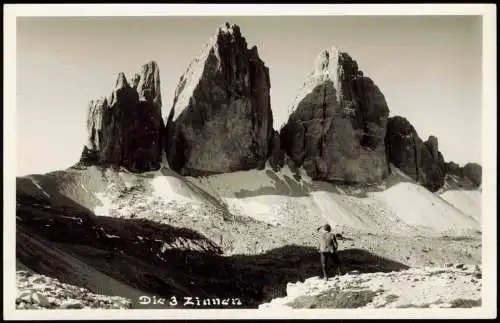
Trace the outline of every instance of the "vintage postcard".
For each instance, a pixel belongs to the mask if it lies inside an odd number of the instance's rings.
[[[4,12],[4,254],[4,313],[6,319],[289,318],[496,318],[496,14],[494,5],[206,5],[6,5]]]

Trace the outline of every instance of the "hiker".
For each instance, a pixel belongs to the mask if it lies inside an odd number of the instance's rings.
[[[342,275],[341,274],[341,263],[339,258],[336,252],[338,248],[338,243],[335,234],[331,232],[331,226],[328,224],[321,226],[316,231],[322,231],[319,241],[319,248],[322,270],[324,279],[328,281],[328,275],[326,270],[329,258],[336,264],[338,276]]]

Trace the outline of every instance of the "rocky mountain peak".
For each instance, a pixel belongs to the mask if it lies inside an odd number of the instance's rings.
[[[149,62],[143,66],[140,73],[136,74],[131,78],[132,86],[129,85],[124,73],[119,73],[109,100],[103,98],[91,101],[88,108],[87,125],[88,139],[81,156],[80,163],[105,165],[122,166],[129,170],[138,172],[159,169],[161,162],[164,123],[161,114],[161,101],[159,69],[155,62]]]
[[[238,25],[229,23],[230,22],[227,22],[220,26],[219,25],[217,32],[218,36],[234,36],[235,38],[240,37],[241,37],[241,33],[240,28]]]
[[[218,28],[216,33],[203,49],[200,55],[193,60],[181,78],[175,92],[174,103],[167,122],[166,151],[170,166],[182,174],[202,174],[221,173],[260,167],[264,165],[269,152],[272,133],[272,113],[270,107],[270,86],[268,69],[259,57],[256,48],[248,49],[246,41],[237,25],[226,23]]]
[[[413,126],[405,117],[395,116],[388,120],[386,136],[386,143],[388,160],[412,178],[433,192],[436,191],[443,186],[446,173],[444,159],[441,153],[438,149],[438,138],[432,135],[425,142],[421,139]]]
[[[297,92],[288,112],[288,119],[281,129],[282,146],[297,166],[303,166],[313,179],[367,183],[381,180],[387,175],[388,169],[384,149],[384,140],[389,109],[382,93],[372,80],[364,76],[358,69],[357,63],[346,53],[333,46],[320,52],[314,61],[314,65],[304,84]]]
[[[426,143],[428,146],[430,150],[433,157],[436,158],[437,158],[439,150],[438,149],[438,140],[436,136],[430,135],[427,140]]]
[[[442,190],[451,190],[464,189],[468,190],[481,189],[482,177],[482,168],[479,164],[473,163],[468,163],[463,166],[461,166],[453,161],[445,162],[445,171],[446,175],[445,180],[445,184]]]
[[[161,99],[160,82],[159,69],[158,64],[154,61],[150,61],[142,66],[141,73],[137,76],[139,76],[139,80],[137,86],[137,91],[139,96],[139,100],[153,103],[157,108],[161,109],[162,104]]]
[[[141,78],[139,74],[137,73],[135,73],[133,77],[131,79],[131,86],[135,89],[137,89],[137,87]]]
[[[315,63],[313,73],[314,76],[320,76],[327,75],[333,78],[337,77],[337,70],[339,61],[339,57],[341,52],[337,47],[334,46],[328,49],[323,49],[317,57]]]
[[[115,90],[118,90],[122,89],[130,87],[129,86],[128,82],[124,73],[122,72],[121,71],[118,75],[115,85]]]

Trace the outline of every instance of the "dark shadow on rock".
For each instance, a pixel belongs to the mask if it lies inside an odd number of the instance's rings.
[[[196,231],[186,228],[178,228],[142,219],[123,219],[95,216],[78,208],[65,207],[64,211],[56,207],[48,209],[29,198],[22,197],[17,210],[18,226],[17,256],[20,261],[33,270],[59,279],[63,282],[87,287],[92,291],[99,292],[91,277],[79,277],[72,272],[77,272],[69,258],[74,258],[92,269],[132,288],[159,297],[169,297],[174,295],[180,298],[191,295],[203,298],[240,298],[243,305],[234,307],[256,308],[260,304],[285,295],[287,283],[301,281],[313,276],[319,276],[321,272],[319,256],[315,248],[293,245],[281,247],[258,255],[244,255],[222,256],[217,245]],[[343,265],[343,271],[357,270],[361,272],[394,271],[409,268],[404,265],[372,254],[362,249],[348,249],[340,251],[339,255]],[[43,248],[34,249],[29,241],[45,240]],[[18,233],[30,235],[32,240],[27,239]],[[50,248],[53,256],[47,257]],[[142,308],[134,299],[135,306]],[[107,293],[118,293],[112,289]],[[131,295],[121,294],[126,297]]]
[[[47,182],[49,184],[43,183],[43,191],[37,187],[34,183],[28,176],[16,178],[16,200],[19,201],[22,199],[24,205],[39,205],[54,206],[60,208],[70,207],[78,210],[83,213],[87,212],[91,214],[91,212],[80,204],[72,199],[59,192],[55,187],[57,185],[49,175],[28,175],[36,181],[40,181]]]
[[[256,304],[260,303],[267,302],[274,298],[286,296],[286,285],[291,282],[304,281],[308,278],[321,275],[321,269],[319,255],[316,248],[293,245],[291,245],[271,250],[263,254],[247,256],[234,256],[229,258],[233,267],[238,273],[234,280],[239,279],[244,281],[251,285],[253,290],[259,291],[257,300],[253,300]],[[410,268],[408,266],[373,254],[365,250],[359,249],[348,249],[339,251],[339,257],[342,264],[342,274],[353,270],[357,270],[361,273],[398,271]],[[336,271],[332,266],[329,270],[332,276]]]
[[[304,181],[298,181],[293,179],[286,175],[282,176],[283,179],[278,176],[276,172],[270,170],[266,170],[265,173],[270,180],[271,180],[272,186],[268,186],[264,187],[254,190],[240,190],[239,192],[235,192],[235,196],[238,198],[245,198],[266,195],[284,195],[292,197],[301,197],[308,196],[312,186]]]

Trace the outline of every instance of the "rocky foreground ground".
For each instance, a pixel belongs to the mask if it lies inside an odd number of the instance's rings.
[[[435,307],[444,308],[464,308],[481,306],[481,269],[479,265],[448,264],[444,267],[416,267],[398,272],[360,274],[354,271],[342,276],[331,278],[327,281],[315,276],[302,282],[292,283],[287,285],[287,297],[277,298],[268,303],[262,304],[259,308],[269,309],[290,308],[431,308]]]
[[[316,289],[331,293],[326,303],[330,307],[358,307],[376,303],[372,299],[408,300],[407,304],[394,302],[389,306],[470,306],[479,304],[480,270],[472,271],[464,280],[462,270],[445,264],[468,264],[466,272],[481,262],[481,232],[474,229],[456,232],[431,232],[417,230],[394,215],[372,199],[351,194],[335,193],[326,209],[342,217],[333,220],[323,215],[305,188],[268,173],[254,184],[259,187],[268,176],[275,187],[278,180],[292,187],[266,201],[267,193],[258,191],[262,196],[254,199],[247,191],[243,197],[240,189],[231,184],[242,179],[237,176],[223,186],[226,179],[210,184],[223,193],[209,193],[170,174],[170,180],[160,185],[154,181],[160,177],[153,176],[153,189],[139,180],[129,180],[140,177],[119,173],[109,180],[96,170],[96,174],[83,173],[82,179],[72,173],[56,174],[54,183],[45,178],[19,180],[16,218],[17,222],[17,253],[19,261],[43,276],[18,268],[17,308],[143,308],[136,303],[138,295],[190,294],[210,297],[219,296],[222,290],[228,296],[241,297],[245,308],[256,308],[275,299],[292,296],[287,289],[287,284],[317,283],[321,286],[302,289],[306,298]],[[333,225],[339,241],[339,256],[348,275],[327,283],[314,278],[321,272],[317,247],[317,226],[326,222],[345,222],[354,218],[362,222],[377,220],[372,229],[355,229],[347,223]],[[443,206],[443,202],[417,190],[410,190],[410,196],[428,198],[428,208],[435,221],[453,221],[458,213]],[[264,222],[245,215],[257,205],[248,201],[274,206],[267,214],[274,216],[275,222]],[[92,202],[91,192],[106,184],[109,189],[120,177],[127,177],[124,186],[102,193],[100,205]],[[439,267],[446,271],[427,275],[417,272],[423,267]],[[348,282],[346,290],[337,289],[344,280]],[[52,187],[63,187],[67,197]],[[426,302],[415,302],[422,294]],[[230,196],[225,200],[215,199],[219,196]],[[121,295],[123,299],[103,295]],[[432,203],[439,203],[436,213]],[[360,298],[365,300],[362,306],[357,303]],[[428,223],[419,217],[417,223]],[[161,200],[157,195],[171,197]],[[380,297],[381,289],[388,291]],[[406,294],[406,289],[413,289],[412,293]],[[325,196],[315,196],[323,201]],[[238,213],[238,205],[244,209]],[[178,187],[183,182],[186,187]]]
[[[28,270],[17,270],[16,276],[18,291],[17,290],[16,305],[16,309],[81,309],[86,308],[115,309],[125,309],[131,307],[131,302],[124,298],[116,296],[110,296],[94,294],[87,289],[63,283],[56,279],[34,273]]]
[[[334,277],[326,281],[316,276],[301,282],[287,284],[285,297],[273,299],[271,302],[262,304],[258,308],[267,309],[295,308],[458,308],[481,307],[482,274],[480,265],[448,264],[442,267],[416,267],[401,271],[370,273],[362,273],[351,271],[339,277]],[[95,294],[84,288],[62,283],[55,279],[25,270],[17,270],[18,292],[16,302],[16,309],[81,309],[86,308],[115,309],[125,309],[133,307],[131,300],[120,297]]]

